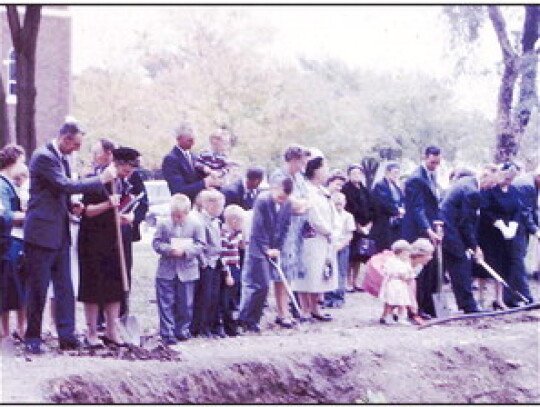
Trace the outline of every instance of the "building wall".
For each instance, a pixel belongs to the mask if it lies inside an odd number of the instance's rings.
[[[55,136],[66,115],[70,115],[71,103],[71,18],[69,14],[69,9],[65,6],[43,6],[38,38],[36,61],[36,129],[38,146]],[[12,47],[11,37],[4,7],[1,7],[0,13],[1,25],[1,43],[2,61],[7,60],[9,51]],[[15,139],[14,123],[15,107],[14,103],[7,103],[10,116],[11,140]],[[7,74],[6,65],[2,64],[2,76],[5,88],[7,83]]]

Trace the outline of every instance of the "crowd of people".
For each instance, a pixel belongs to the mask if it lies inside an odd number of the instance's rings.
[[[530,235],[540,239],[538,216],[540,166],[531,173],[522,173],[514,163],[484,165],[477,173],[463,168],[453,171],[449,189],[442,190],[436,175],[443,153],[435,146],[426,147],[421,165],[409,176],[402,180],[399,163],[383,162],[381,177],[368,186],[362,165],[350,164],[345,171],[331,168],[322,150],[292,144],[284,150],[282,166],[268,173],[261,166],[251,166],[241,175],[238,164],[230,159],[231,134],[224,128],[210,134],[210,148],[197,155],[192,151],[196,135],[188,124],[175,129],[176,144],[163,160],[162,173],[171,194],[170,215],[158,221],[151,246],[159,256],[155,281],[160,337],[167,346],[195,337],[222,338],[260,331],[260,322],[272,292],[275,298],[275,323],[283,329],[293,329],[297,324],[331,321],[334,317],[326,311],[345,306],[348,294],[364,291],[362,270],[378,256],[386,256],[380,270],[382,281],[376,293],[381,302],[381,323],[421,324],[437,315],[433,297],[442,283],[440,277],[449,278],[458,308],[465,313],[519,306],[521,301],[533,302],[524,261]],[[0,149],[1,251],[1,336],[10,335],[10,311],[16,311],[17,323],[12,335],[24,342],[27,352],[43,353],[42,324],[46,300],[52,296],[53,312],[60,349],[95,348],[124,345],[119,326],[128,314],[134,242],[141,239],[139,227],[148,209],[148,198],[138,169],[139,152],[102,138],[92,146],[93,168],[77,177],[71,173],[70,155],[81,148],[84,133],[76,122],[65,122],[54,140],[35,150],[26,168],[24,149],[12,144]],[[82,344],[75,333],[75,299],[83,303],[87,330]],[[482,267],[484,261],[499,273],[511,289],[506,288]],[[491,300],[486,296],[489,280],[494,282]],[[78,224],[78,234],[72,234],[71,224]],[[24,197],[24,184],[29,184],[28,199]],[[439,246],[442,259],[433,254]],[[72,283],[75,269],[77,286]]]

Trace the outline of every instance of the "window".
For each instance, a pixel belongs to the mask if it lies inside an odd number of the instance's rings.
[[[15,104],[17,100],[16,93],[17,78],[16,77],[16,57],[15,52],[13,48],[11,48],[8,54],[8,59],[4,60],[4,64],[6,67],[7,74],[6,77],[6,102],[8,103]]]

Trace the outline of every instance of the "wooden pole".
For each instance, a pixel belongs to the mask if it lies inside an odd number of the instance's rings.
[[[117,248],[119,252],[119,257],[122,279],[123,288],[125,293],[129,293],[129,284],[126,264],[124,248],[121,226],[120,214],[119,213],[118,206],[113,207],[114,211],[115,221],[117,240]],[[112,187],[112,192],[113,196],[117,194],[115,180],[111,181]]]

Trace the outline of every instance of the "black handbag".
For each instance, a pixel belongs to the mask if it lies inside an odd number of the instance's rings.
[[[373,255],[377,252],[375,241],[369,238],[361,237],[355,243],[351,249],[356,256],[369,257]]]
[[[314,228],[312,227],[308,221],[305,221],[303,225],[301,230],[301,234],[303,238],[312,238],[316,236],[316,232]]]

